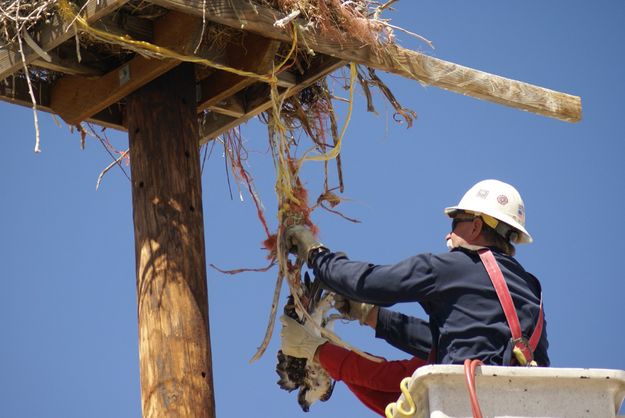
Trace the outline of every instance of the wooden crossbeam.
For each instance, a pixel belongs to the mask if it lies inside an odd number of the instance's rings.
[[[209,107],[208,110],[224,115],[233,117],[238,118],[242,117],[246,112],[245,107],[243,102],[238,95],[235,94]]]
[[[32,108],[32,104],[26,80],[20,77],[10,77],[0,81],[0,100],[13,104]],[[123,117],[119,106],[114,105],[84,120],[105,127],[120,130],[126,130],[123,121]],[[33,80],[32,83],[33,91],[37,104],[37,110],[51,113],[55,113],[50,107],[50,85],[41,81]]]
[[[39,30],[30,34],[33,38],[44,51],[49,51],[57,47],[69,39],[74,36],[74,31],[68,31],[58,15],[54,15],[49,23],[41,26]],[[82,15],[89,23],[93,23],[124,5],[129,0],[88,0],[82,10]],[[16,50],[0,49],[0,81],[19,70],[23,69],[23,65],[20,53]],[[41,57],[29,47],[25,45],[23,46],[26,64],[29,64]]]
[[[210,112],[202,116],[200,127],[200,144],[206,143],[233,128],[247,121],[270,108],[272,104],[268,85],[261,83],[257,83],[249,89],[255,88],[262,94],[248,94],[249,102],[246,106],[245,111],[242,115],[226,115],[215,112]],[[346,64],[345,62],[331,57],[323,56],[310,68],[305,75],[298,79],[294,87],[288,88],[279,88],[279,99],[288,98],[298,93],[318,80]]]
[[[241,41],[242,45],[228,49],[225,59],[225,64],[233,68],[265,74],[269,72],[275,56],[280,45],[280,42],[262,37],[252,33],[247,33]],[[225,71],[217,71],[210,76],[202,80],[199,85],[200,95],[198,102],[198,113],[215,105],[255,82],[252,78],[244,77]]]
[[[298,34],[299,40],[303,47],[347,61],[357,63],[412,79],[458,93],[547,116],[575,123],[581,119],[581,101],[579,97],[491,74],[425,55],[421,53],[393,45],[378,49],[353,41],[334,41],[322,35],[300,30]],[[292,41],[289,30],[273,27],[275,21],[284,17],[283,13],[243,0],[214,0],[207,2],[203,0],[148,0],[152,3],[168,8],[199,16],[205,15],[208,20],[233,27],[241,28],[267,37],[286,42]]]
[[[175,67],[181,62],[171,59],[149,59],[142,56],[135,56],[129,62],[97,79],[78,75],[74,76],[65,76],[58,80],[53,87],[50,107],[57,113],[69,124],[77,124],[120,100],[139,88]],[[193,16],[175,12],[171,12],[157,20],[154,24],[154,42],[158,45],[168,48],[180,50],[180,46],[191,48],[192,41],[196,40],[201,31],[201,21]]]

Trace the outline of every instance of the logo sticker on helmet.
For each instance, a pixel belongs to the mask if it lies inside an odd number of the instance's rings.
[[[486,199],[489,193],[489,191],[484,189],[480,189],[477,193],[477,195],[476,196],[483,199]]]
[[[506,205],[508,202],[508,200],[507,196],[503,195],[499,195],[497,198],[497,202],[502,205]]]

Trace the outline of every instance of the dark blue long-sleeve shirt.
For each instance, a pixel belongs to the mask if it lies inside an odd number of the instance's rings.
[[[429,323],[422,319],[410,316],[384,308],[379,308],[375,333],[376,338],[383,339],[393,346],[414,356],[426,360],[430,357],[429,356],[432,346],[432,338]]]
[[[477,252],[461,249],[456,249],[447,253],[437,254],[419,254],[392,265],[378,265],[350,260],[343,254],[324,252],[318,254],[310,261],[315,273],[328,288],[353,300],[384,306],[405,302],[419,302],[428,314],[432,338],[436,348],[436,362],[444,364],[460,364],[466,359],[479,359],[487,364],[500,365],[509,364],[511,352],[509,343],[511,334],[495,290]],[[493,249],[494,254],[508,286],[519,318],[523,335],[529,338],[534,329],[538,318],[541,289],[538,280],[524,269],[516,260]],[[535,359],[539,365],[549,366],[547,332],[545,322],[541,338],[535,353]],[[414,337],[406,336],[393,344],[400,347],[403,340],[409,348]]]

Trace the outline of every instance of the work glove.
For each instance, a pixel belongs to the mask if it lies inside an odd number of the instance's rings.
[[[358,302],[348,299],[341,295],[335,294],[334,298],[335,302],[335,308],[349,319],[352,320],[358,320],[361,325],[367,325],[367,319],[370,313],[375,307],[375,305],[361,302]]]
[[[280,333],[281,337],[281,350],[286,355],[298,358],[304,358],[308,360],[313,360],[317,348],[327,342],[328,340],[317,335],[315,331],[306,326],[299,323],[295,320],[283,314],[280,318],[282,324],[282,328]]]
[[[310,230],[306,227],[301,225],[293,225],[295,226],[288,227],[285,233],[285,239],[290,252],[294,252],[300,259],[309,264],[309,260],[310,252],[315,249],[324,248],[324,245],[317,241]]]

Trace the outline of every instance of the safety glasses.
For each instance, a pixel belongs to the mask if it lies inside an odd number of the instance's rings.
[[[453,232],[458,224],[464,222],[468,222],[473,221],[474,217],[470,218],[461,218],[455,217],[457,218],[453,218],[452,223],[451,231]]]

